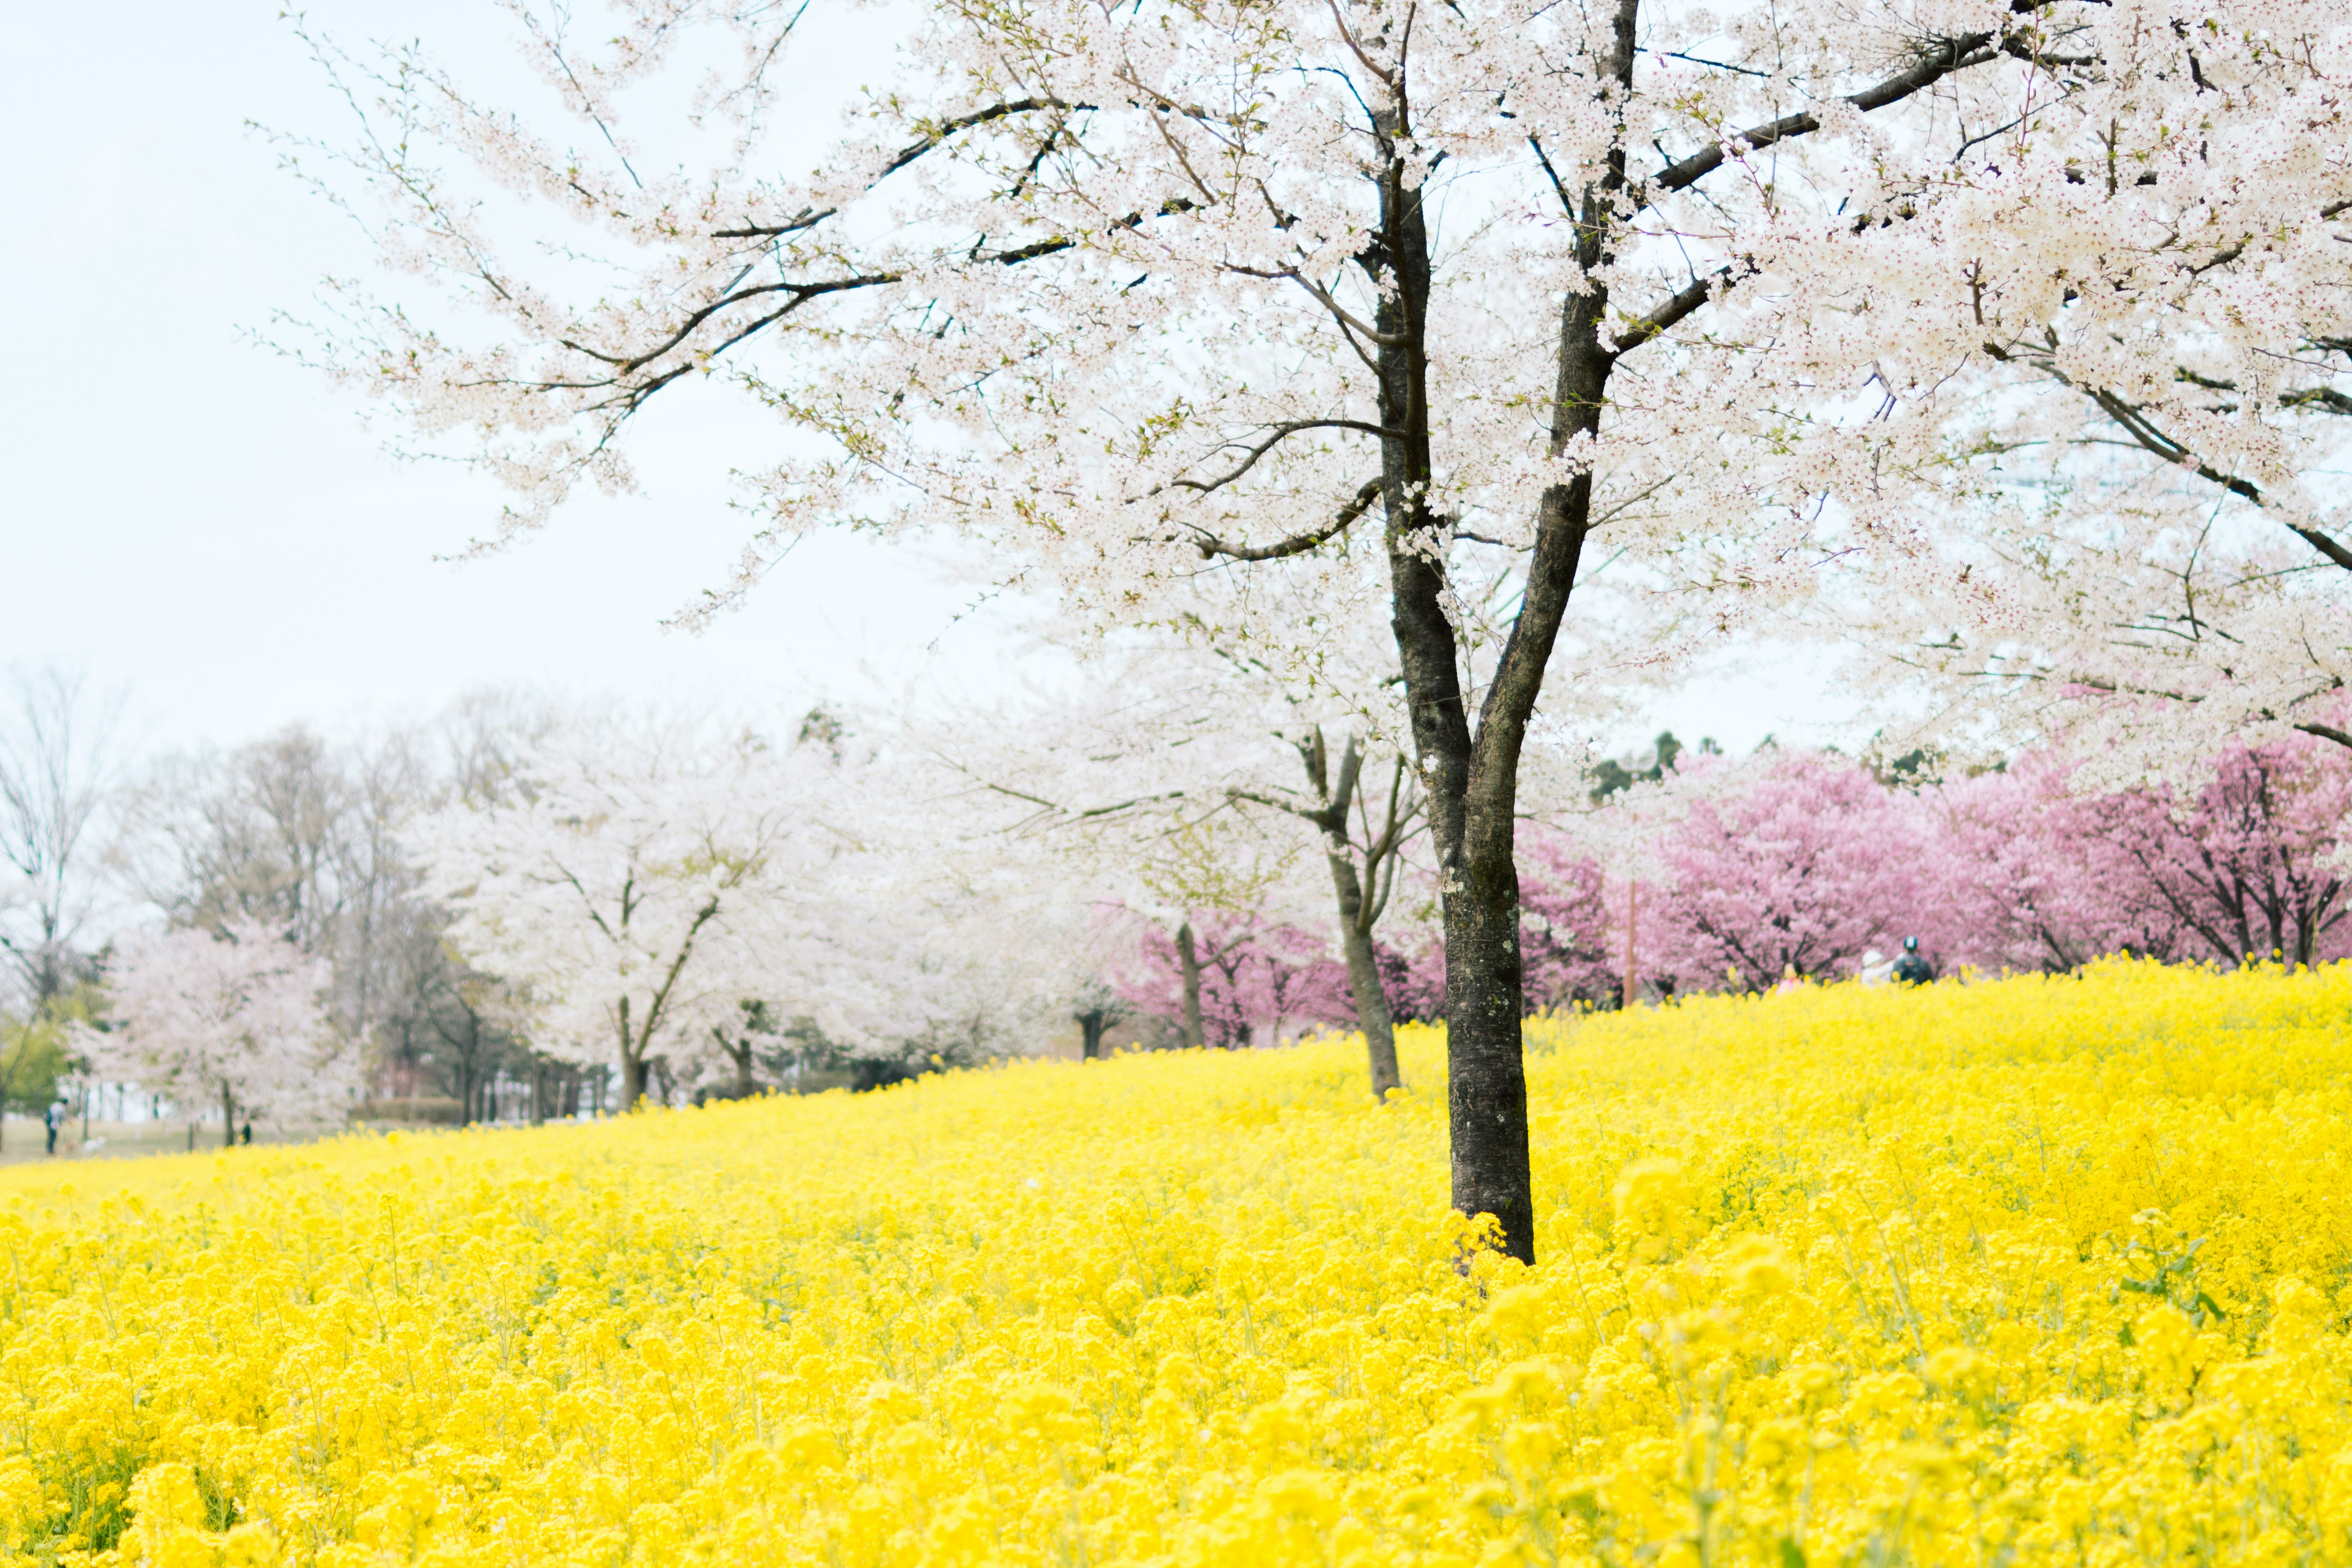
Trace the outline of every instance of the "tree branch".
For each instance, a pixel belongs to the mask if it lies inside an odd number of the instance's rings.
[[[1841,100],[1866,113],[1898,102],[1958,71],[1998,59],[2010,53],[2014,35],[1978,32],[1942,40],[1924,50],[1911,67]],[[1726,135],[1717,144],[1673,163],[1634,194],[1645,205],[1649,190],[1676,191],[1695,184],[1727,162],[1727,147],[1736,142],[1753,152],[1820,130],[1822,121],[1812,111],[1801,111]],[[2053,0],[2012,0],[2012,13],[2032,15]]]
[[[1383,480],[1376,478],[1364,483],[1329,527],[1296,535],[1272,545],[1258,547],[1234,545],[1207,535],[1195,544],[1204,560],[1222,556],[1242,562],[1262,562],[1303,553],[1345,532],[1380,497]]]
[[[1361,421],[1348,419],[1313,419],[1284,422],[1274,426],[1272,434],[1254,447],[1246,448],[1248,456],[1231,472],[1207,482],[1176,478],[1146,492],[1147,497],[1159,494],[1172,487],[1206,494],[1241,479],[1265,454],[1290,436],[1307,430],[1323,428],[1345,429],[1382,438],[1397,434],[1384,427]]]
[[[1704,278],[1697,279],[1645,316],[1635,320],[1616,334],[1614,353],[1621,355],[1664,332],[1713,298],[1718,284],[1726,290],[1755,271],[1752,262],[1742,261],[1743,271],[1727,265]]]
[[[1984,345],[1990,356],[2001,363],[2026,363],[2035,366],[2062,384],[2081,392],[2111,417],[2145,450],[2267,510],[2270,507],[2261,489],[2250,480],[2222,472],[2156,427],[2142,410],[2108,390],[2082,386],[2042,356],[2012,353],[1990,342]],[[2290,522],[2286,527],[2336,566],[2352,572],[2352,550],[2320,531]]]
[[[989,106],[940,122],[929,134],[912,142],[889,161],[867,185],[867,189],[914,163],[953,136],[983,124],[1043,109],[1080,111],[1095,107],[1048,98],[1028,98]],[[773,238],[802,232],[839,213],[837,206],[804,212],[777,226],[748,226],[713,231],[715,238]]]
[[[2345,748],[2352,748],[2352,733],[2337,727],[2317,722],[2299,722],[2293,727],[2302,732],[2330,741]]]

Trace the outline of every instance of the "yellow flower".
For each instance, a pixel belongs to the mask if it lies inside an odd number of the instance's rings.
[[[0,1171],[0,1558],[88,1568],[550,1565],[935,1568],[1084,1561],[1103,1568],[1575,1563],[2000,1562],[2025,1568],[2158,1560],[2228,1564],[2352,1561],[2352,1301],[2336,1295],[2352,1244],[2340,1153],[2352,1131],[2352,970],[2200,972],[2117,962],[2084,973],[1901,992],[1832,984],[1768,1007],[1732,996],[1528,1024],[1538,1266],[1465,1252],[1482,1232],[1448,1208],[1443,1096],[1361,1097],[1360,1046],[1330,1037],[1281,1052],[1150,1054],[944,1073],[884,1095],[784,1097],[528,1132],[424,1134],[75,1168],[77,1193],[36,1166]],[[1443,1031],[1404,1027],[1399,1053],[1412,1082],[1444,1083]]]

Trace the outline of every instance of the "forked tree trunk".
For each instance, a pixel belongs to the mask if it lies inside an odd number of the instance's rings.
[[[1351,813],[1360,807],[1363,752],[1357,737],[1345,742],[1336,775],[1330,766],[1326,737],[1318,724],[1297,745],[1311,792],[1312,806],[1235,788],[1229,795],[1292,813],[1314,826],[1322,837],[1336,898],[1341,942],[1354,1005],[1366,1044],[1371,1093],[1381,1102],[1401,1085],[1392,1024],[1371,936],[1393,883],[1396,858],[1417,805],[1403,805],[1403,763],[1399,756],[1383,812],[1385,822],[1375,833],[1368,809],[1364,814],[1363,869],[1359,871],[1351,832]]]
[[[1087,1060],[1099,1059],[1101,1052],[1101,1044],[1108,1020],[1106,1011],[1098,1007],[1075,1016],[1082,1030],[1082,1058]]]
[[[1522,743],[1565,613],[1591,517],[1593,476],[1588,468],[1541,492],[1519,611],[1493,668],[1473,735],[1442,562],[1454,523],[1428,503],[1433,484],[1426,342],[1431,251],[1421,181],[1406,179],[1406,150],[1414,135],[1402,103],[1391,103],[1373,117],[1385,166],[1380,172],[1381,230],[1358,259],[1381,290],[1376,313],[1384,505],[1393,615],[1415,748],[1437,850],[1445,939],[1452,1197],[1457,1211],[1498,1221],[1502,1249],[1527,1264],[1536,1261],[1521,1026],[1524,996],[1515,852],[1516,786]],[[1561,187],[1587,287],[1563,302],[1549,446],[1555,459],[1598,430],[1616,341],[1603,342],[1609,295],[1595,275],[1612,260],[1604,244],[1626,176],[1622,125],[1601,163],[1576,173],[1589,182],[1574,198]],[[1638,0],[1617,0],[1611,55],[1601,68],[1622,89],[1630,90]]]
[[[1194,934],[1188,921],[1181,924],[1176,934],[1175,942],[1180,961],[1182,986],[1184,1038],[1188,1047],[1198,1049],[1205,1047],[1205,1033],[1201,1003],[1201,973]]]

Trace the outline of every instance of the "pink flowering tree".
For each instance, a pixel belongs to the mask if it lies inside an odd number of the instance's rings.
[[[1530,1012],[1601,1002],[1616,994],[1615,976],[1622,971],[1612,960],[1606,884],[1600,861],[1561,834],[1530,827],[1523,838],[1519,859],[1522,948],[1527,1004]]]
[[[2161,802],[2143,793],[2084,795],[2069,787],[2075,765],[2054,753],[2027,753],[2003,769],[1947,782],[1919,795],[1926,867],[1952,958],[1989,970],[2064,973],[2105,953],[2127,952],[2163,959],[2177,955],[2181,934],[2177,915],[2144,895],[2137,869],[2121,851],[2118,836],[2151,816],[2165,816]]]
[[[1298,927],[1286,924],[1265,925],[1245,916],[1200,921],[1192,938],[1199,979],[1200,1013],[1206,1044],[1223,1048],[1244,1048],[1257,1042],[1262,1026],[1269,1043],[1279,1038],[1285,1024],[1352,1024],[1356,1012],[1345,966],[1328,955],[1325,943]],[[1160,1017],[1179,1028],[1185,1015],[1183,961],[1171,936],[1154,925],[1144,931],[1120,993],[1132,1013]]]
[[[2099,802],[2101,826],[2116,860],[2135,873],[2137,897],[2152,913],[2177,924],[2181,951],[2231,963],[2252,957],[2304,964],[2352,952],[2340,853],[2352,799],[2352,767],[2326,742],[2300,737],[2252,749],[2234,745],[2221,757],[2212,780],[2192,796],[2151,791],[2126,792]]]
[[[215,1099],[223,1110],[225,1145],[234,1142],[239,1116],[280,1121],[318,1120],[339,1112],[357,1081],[350,1059],[329,1022],[322,999],[331,977],[326,964],[260,924],[237,921],[215,931],[189,928],[140,936],[124,944],[108,976],[116,1028],[84,1041],[98,1070],[192,1105]]]
[[[1697,798],[1656,851],[1668,875],[1657,900],[1656,934],[1639,940],[1643,970],[1669,974],[1682,988],[1765,990],[1792,966],[1801,977],[1830,977],[1853,973],[1865,950],[1918,933],[1931,888],[1922,875],[1918,819],[1866,770],[1844,758],[1782,751],[1751,763],[1742,787]]]

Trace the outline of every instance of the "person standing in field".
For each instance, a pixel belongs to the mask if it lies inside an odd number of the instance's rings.
[[[1804,983],[1791,962],[1784,964],[1783,973],[1773,988],[1774,994],[1788,994],[1801,990]]]
[[[1930,983],[1936,978],[1934,968],[1919,952],[1916,936],[1906,936],[1904,940],[1902,952],[1894,965],[1893,977],[1898,984],[1919,984]]]
[[[1890,977],[1893,966],[1876,948],[1864,951],[1857,977],[1864,985],[1874,986],[1885,983]]]
[[[46,1109],[45,1121],[47,1146],[46,1152],[52,1157],[55,1153],[58,1133],[62,1120],[59,1105],[53,1100]]]

